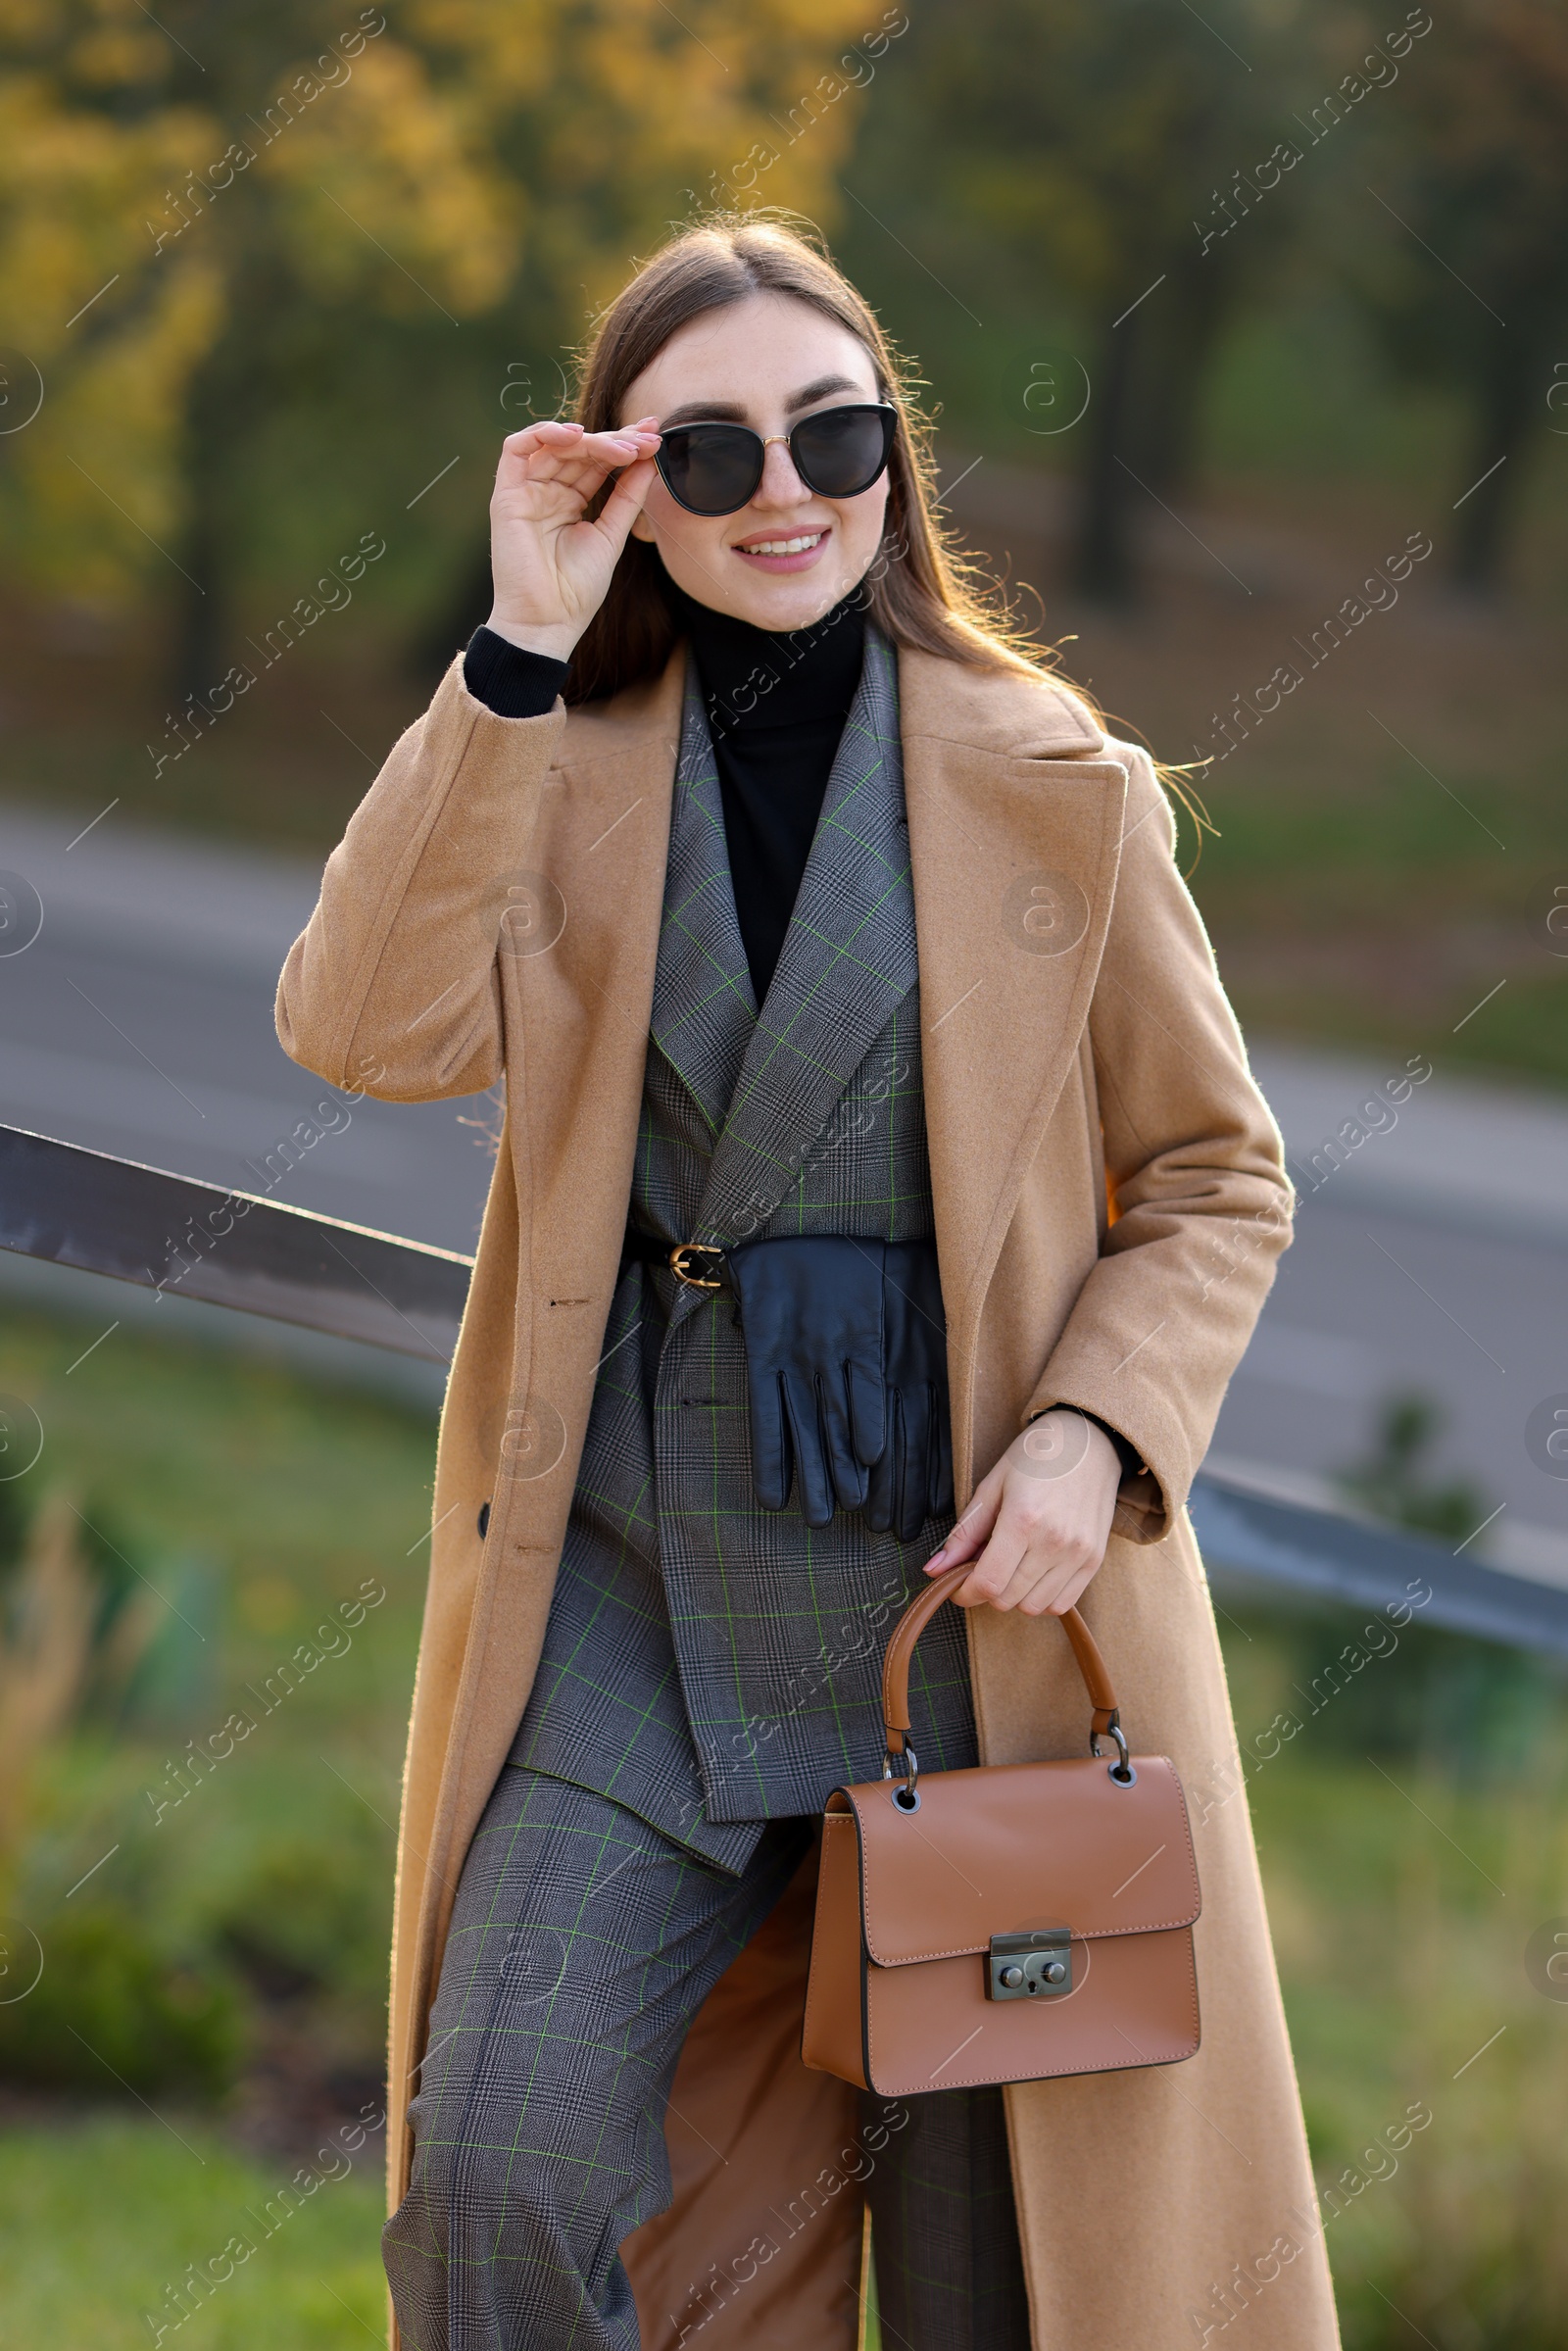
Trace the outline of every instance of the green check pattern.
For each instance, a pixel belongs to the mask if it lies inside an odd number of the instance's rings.
[[[383,2232],[383,2256],[407,2351],[639,2351],[638,2322],[619,2248],[627,2234],[669,2203],[670,2178],[662,2125],[675,2068],[690,2022],[720,1975],[761,1924],[808,1848],[811,1825],[792,1820],[767,1826],[739,1874],[706,1863],[605,1797],[514,1766],[503,1770],[469,1848],[458,1892],[416,2094],[409,2112],[416,2144],[409,2192]],[[1030,2332],[1010,2186],[1002,2092],[958,2089],[899,2101],[865,2097],[858,2135],[838,2161],[870,2199],[885,2342],[895,2351],[1028,2351]],[[768,2196],[778,2249],[810,2221],[815,2177],[799,2178],[783,2162]],[[726,2296],[695,2299],[656,2339],[701,2342],[704,2326]],[[744,2243],[713,2242],[704,2253],[745,2302]]]
[[[738,1872],[769,1821],[816,1813],[833,1788],[881,1770],[880,1662],[888,1635],[950,1522],[931,1521],[907,1546],[845,1512],[813,1531],[795,1505],[764,1513],[752,1489],[744,1347],[729,1294],[705,1298],[661,1270],[631,1267],[617,1285],[542,1659],[512,1761],[607,1795],[704,1857]],[[918,977],[894,651],[868,630],[864,673],[840,745],[780,962],[759,1011],[736,917],[715,761],[701,693],[688,678],[631,1214],[661,1239],[730,1243],[801,1233],[918,1241],[933,1231],[921,1071]],[[921,1638],[912,1678],[913,1741],[926,1768],[959,1768],[977,1760],[962,1621],[950,1609]]]
[[[770,1830],[740,1876],[706,1864],[605,1798],[514,1767],[504,1769],[469,1847],[450,1927],[418,2086],[409,2112],[416,2144],[409,2193],[383,2232],[383,2255],[407,2351],[522,2351],[522,2346],[636,2351],[639,2327],[618,2245],[671,2198],[663,2114],[685,2033],[701,2003],[769,1912],[803,1857],[810,1833],[803,1822]]]

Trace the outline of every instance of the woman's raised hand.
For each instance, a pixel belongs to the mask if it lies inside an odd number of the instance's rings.
[[[649,417],[621,430],[589,434],[579,423],[546,420],[509,436],[503,445],[490,510],[494,602],[489,628],[527,650],[566,660],[608,592],[612,574],[654,475],[653,457],[661,442],[656,419]],[[597,519],[586,519],[586,507],[612,473],[620,473]]]

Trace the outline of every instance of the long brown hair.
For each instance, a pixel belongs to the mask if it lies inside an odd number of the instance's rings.
[[[786,294],[808,304],[857,337],[872,359],[880,396],[898,410],[884,540],[863,583],[868,616],[891,642],[982,668],[1014,669],[1049,660],[1010,619],[997,591],[954,546],[937,508],[930,423],[920,411],[911,374],[883,332],[869,306],[840,271],[809,225],[780,211],[709,215],[681,231],[643,267],[597,319],[583,353],[575,416],[590,432],[613,428],[631,385],[677,330],[696,318],[761,292]],[[631,538],[616,566],[609,593],[574,651],[564,697],[570,704],[594,700],[662,672],[679,633],[667,576],[654,545]]]

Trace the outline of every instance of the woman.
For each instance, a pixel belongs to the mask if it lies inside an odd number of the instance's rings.
[[[385,2257],[406,2346],[854,2343],[862,2210],[868,2211],[886,2341],[921,2351],[1209,2342],[1261,2296],[1271,2351],[1327,2351],[1337,2338],[1298,2102],[1208,1599],[1182,1503],[1289,1231],[1280,1148],[1172,855],[1174,829],[1152,766],[990,621],[940,547],[923,449],[876,320],[824,255],[779,220],[752,216],[682,234],[610,305],[588,354],[578,420],[539,423],[506,440],[491,508],[495,609],[356,812],[279,989],[278,1033],[297,1060],[395,1101],[463,1096],[506,1080],[507,1121],[440,1436],[430,1589],[413,1716],[399,1871],[392,2034],[392,2183]],[[1201,1884],[1202,2049],[1185,2066],[861,2103],[797,2056],[815,1818],[829,1789],[881,1768],[878,1664],[888,1630],[920,1576],[973,1569],[919,1646],[913,1737],[926,1769],[1076,1753],[1082,1725],[1056,1614],[1083,1598],[1141,1745],[1170,1753],[1188,1786]]]

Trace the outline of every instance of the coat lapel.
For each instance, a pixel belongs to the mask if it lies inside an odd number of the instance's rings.
[[[747,1049],[709,1175],[695,1237],[721,1241],[760,1229],[796,1181],[801,1164],[871,1045],[917,980],[908,835],[904,812],[896,659],[885,640],[868,628],[862,675],[829,777],[823,807],[777,968]]]
[[[715,1138],[723,1125],[757,1023],[757,1006],[735,906],[716,763],[695,667],[688,658],[652,1018],[653,1041],[696,1100]]]
[[[905,769],[921,981],[922,1053],[937,1240],[955,1373],[955,1427],[958,1428],[985,1295],[1023,1183],[1081,1040],[1103,949],[1118,864],[1128,769],[1111,757],[1084,706],[1037,675],[1008,679],[918,653],[906,653],[901,675]]]

